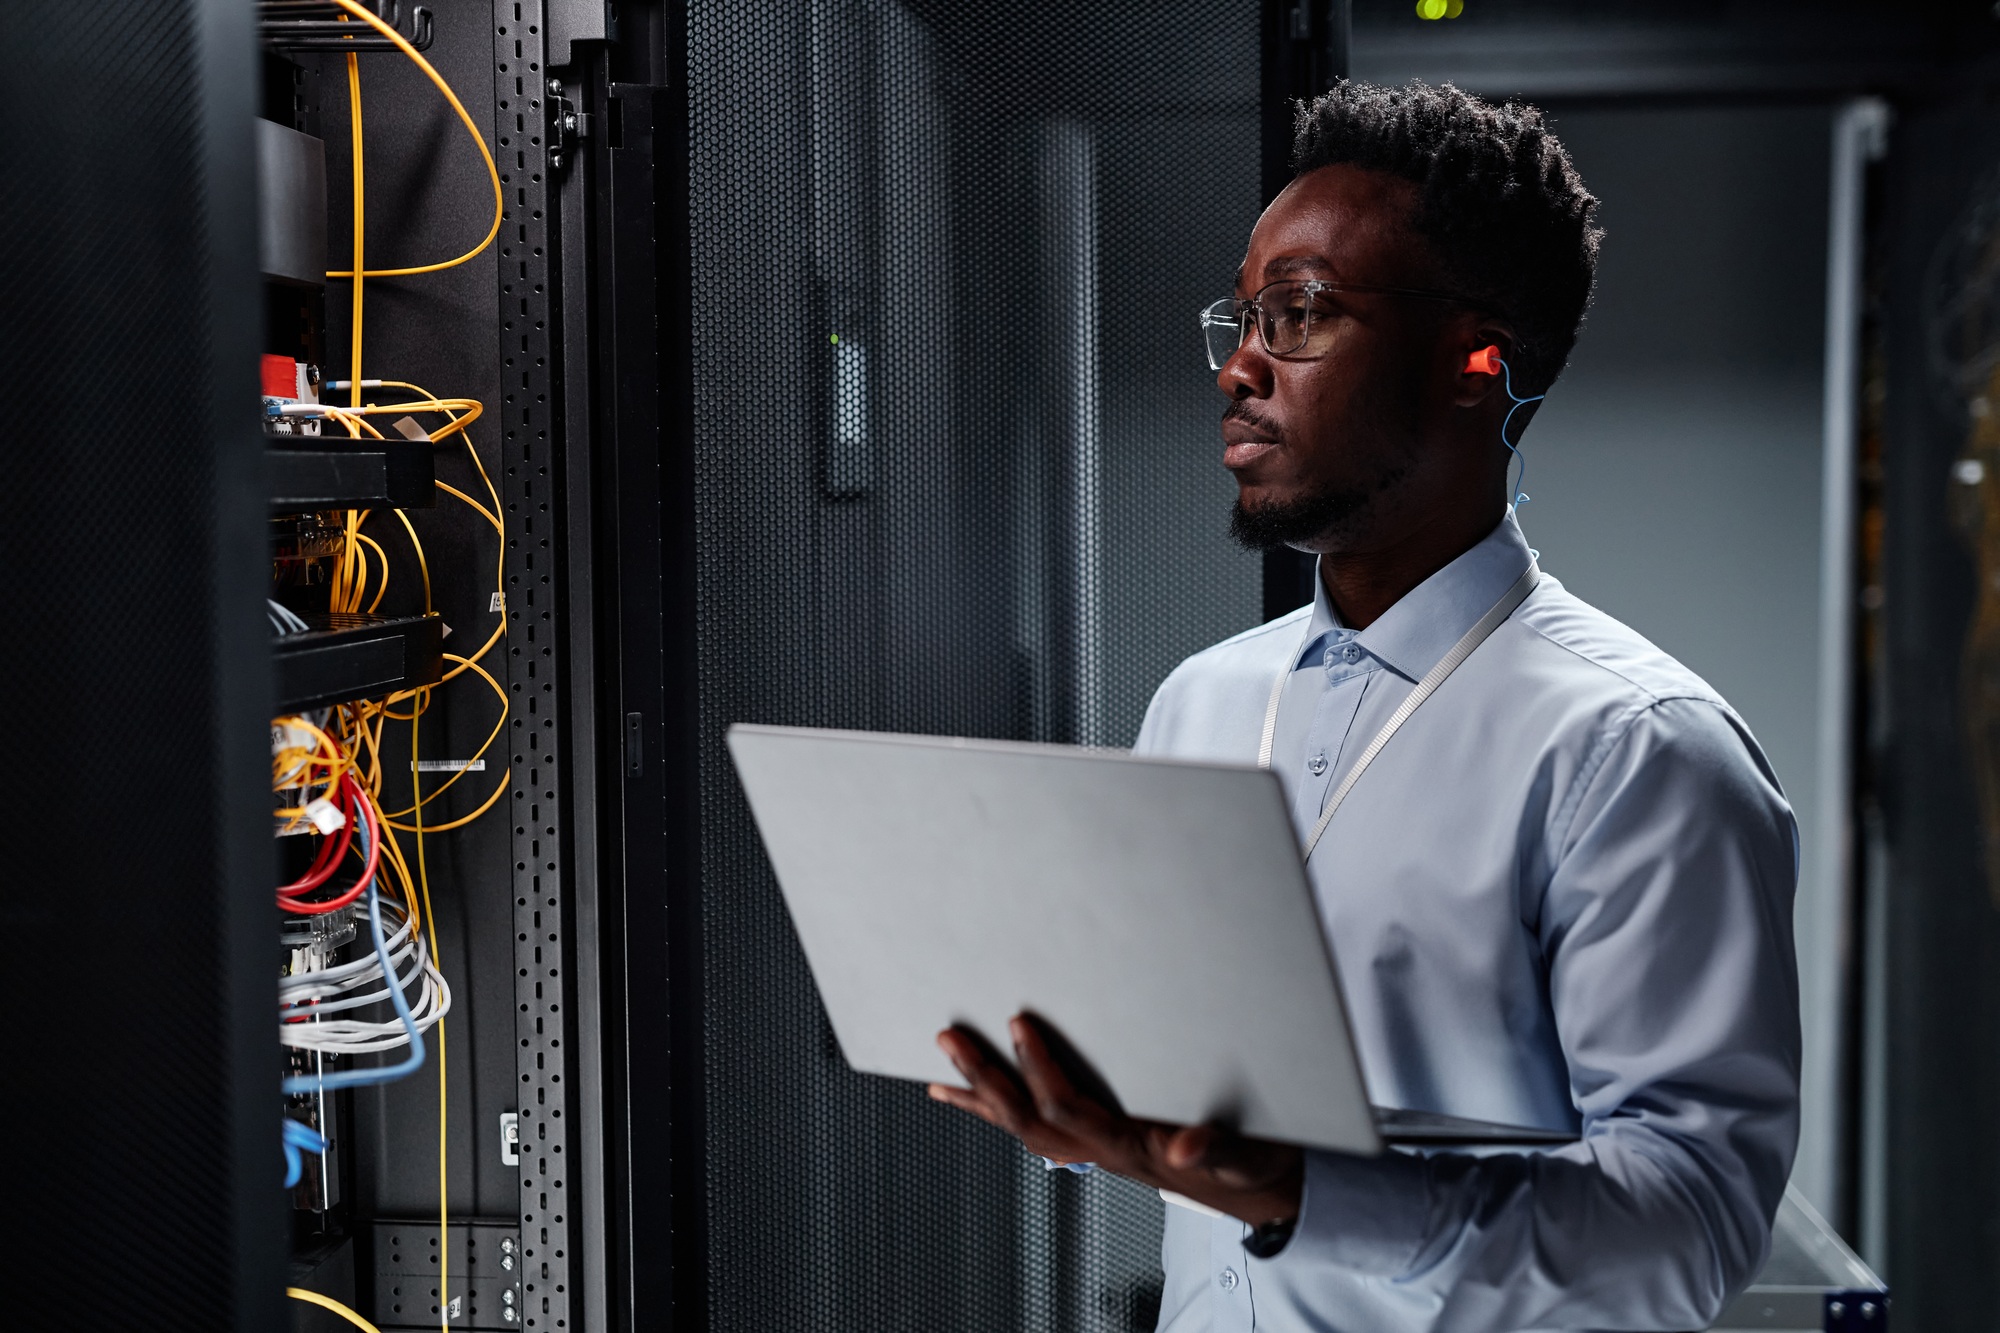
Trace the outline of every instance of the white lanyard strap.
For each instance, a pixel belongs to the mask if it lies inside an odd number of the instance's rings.
[[[1526,569],[1508,590],[1422,678],[1368,744],[1324,806],[1315,827],[1302,846],[1302,859],[1309,859],[1340,805],[1376,756],[1422,703],[1496,630],[1531,593],[1539,579],[1539,566],[1532,558]],[[1257,763],[1264,768],[1271,767],[1279,709],[1285,685],[1311,635],[1311,621],[1309,616],[1306,629],[1287,664],[1280,670],[1268,702]]]

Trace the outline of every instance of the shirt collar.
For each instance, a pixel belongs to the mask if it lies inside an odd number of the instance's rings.
[[[1496,528],[1470,549],[1419,584],[1351,640],[1377,659],[1412,681],[1421,679],[1520,577],[1533,556],[1510,508]],[[1293,669],[1317,659],[1327,635],[1344,628],[1330,601],[1323,581],[1316,576],[1313,608],[1303,648]]]

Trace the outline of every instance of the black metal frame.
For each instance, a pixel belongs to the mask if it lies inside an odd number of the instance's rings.
[[[579,954],[575,903],[567,901],[575,867],[567,828],[582,815],[570,782],[571,708],[563,686],[590,670],[588,658],[572,663],[562,630],[569,590],[562,579],[565,552],[559,476],[563,464],[555,252],[559,239],[547,153],[549,77],[543,54],[546,20],[542,0],[495,0],[494,14],[497,145],[505,207],[499,245],[502,491],[508,526],[505,572],[508,631],[516,947],[516,1016],[524,1330],[541,1333],[574,1326],[577,1205],[575,1101],[563,1080],[576,1064],[562,1044],[571,1024],[562,1004],[575,990],[573,969]]]
[[[269,48],[290,52],[324,51],[344,54],[396,50],[391,40],[350,22],[346,13],[326,0],[258,0],[259,35]],[[372,0],[368,8],[398,31],[417,51],[428,50],[434,35],[433,16],[427,7],[412,5],[406,31],[401,0]]]
[[[589,242],[563,250],[563,281],[588,297],[565,309],[565,503],[570,551],[568,637],[573,660],[595,663],[570,681],[570,707],[593,724],[572,736],[571,791],[595,813],[576,826],[578,931],[596,947],[579,969],[582,1103],[597,1194],[584,1202],[583,1283],[598,1303],[586,1312],[590,1328],[700,1327],[699,1282],[677,1280],[702,1264],[699,929],[698,788],[695,760],[693,497],[687,402],[688,331],[671,313],[686,308],[688,281],[684,104],[665,87],[660,64],[680,39],[681,13],[623,11],[624,46],[579,53],[567,75],[564,94],[592,128],[562,185],[561,220]]]

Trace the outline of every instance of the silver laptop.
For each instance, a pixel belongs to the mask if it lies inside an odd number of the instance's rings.
[[[1266,770],[1153,759],[1078,747],[737,724],[726,740],[843,1053],[855,1070],[923,1082],[963,1083],[934,1042],[940,1029],[965,1023],[1004,1052],[1008,1018],[1028,1011],[1060,1033],[1071,1074],[1136,1117],[1179,1123],[1223,1122],[1251,1136],[1372,1155],[1386,1143],[1553,1144],[1575,1135],[1371,1107],[1354,1052],[1339,987],[1276,777]]]

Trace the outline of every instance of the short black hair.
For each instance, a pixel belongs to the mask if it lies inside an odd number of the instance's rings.
[[[1572,162],[1536,107],[1512,102],[1496,106],[1447,84],[1433,87],[1420,82],[1389,88],[1342,80],[1319,98],[1298,104],[1292,151],[1296,176],[1334,164],[1350,164],[1412,181],[1420,191],[1411,224],[1429,243],[1452,289],[1513,324],[1518,344],[1510,360],[1516,393],[1543,393],[1565,366],[1589,303],[1602,233],[1592,220],[1598,201],[1585,190]]]

